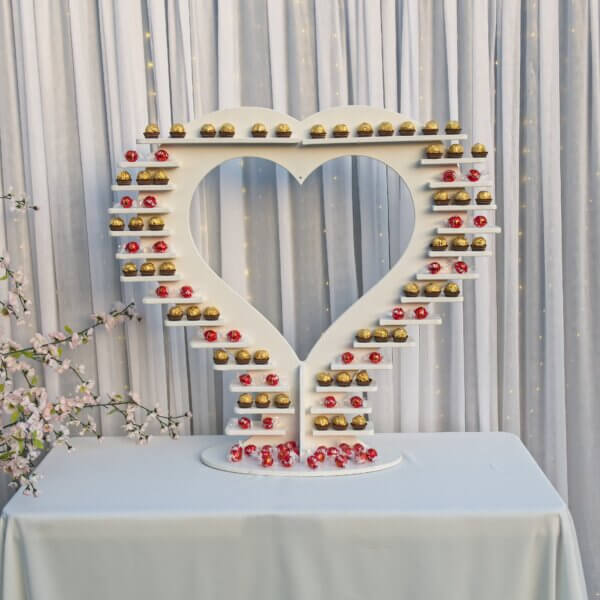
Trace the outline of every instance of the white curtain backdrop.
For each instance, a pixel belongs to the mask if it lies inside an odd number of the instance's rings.
[[[480,280],[466,285],[466,303],[446,309],[442,328],[422,328],[418,349],[397,353],[394,372],[382,382],[375,419],[378,431],[506,430],[519,435],[569,504],[577,524],[591,597],[600,596],[600,405],[594,394],[600,387],[600,321],[593,310],[600,293],[600,270],[596,264],[600,214],[597,192],[600,181],[600,15],[598,0],[421,0],[220,0],[0,0],[0,185],[26,191],[41,208],[29,221],[1,211],[0,241],[35,284],[37,305],[34,326],[44,331],[85,324],[88,313],[107,310],[115,300],[135,298],[144,320],[111,337],[100,334],[82,357],[102,392],[133,388],[149,401],[178,413],[191,407],[194,433],[218,432],[222,426],[221,376],[213,376],[207,354],[189,349],[184,331],[163,330],[161,308],[141,304],[140,288],[120,286],[114,243],[108,235],[106,210],[113,200],[109,187],[124,149],[135,148],[135,139],[151,119],[167,130],[173,121],[188,121],[214,109],[245,105],[270,106],[299,118],[338,104],[370,104],[408,113],[418,120],[459,118],[466,131],[493,150],[492,168],[499,208],[496,218],[503,231],[496,241],[496,260],[477,259]],[[412,224],[406,190],[378,164],[351,165],[349,160],[326,166],[300,193],[282,172],[264,164],[227,165],[200,186],[191,217],[201,249],[215,269],[274,321],[303,354],[321,330],[398,259]],[[105,434],[120,434],[119,421],[104,418],[102,425]],[[66,385],[49,375],[45,383],[52,391]],[[252,190],[255,181],[271,181],[264,194]],[[12,337],[27,341],[32,331],[12,330]]]

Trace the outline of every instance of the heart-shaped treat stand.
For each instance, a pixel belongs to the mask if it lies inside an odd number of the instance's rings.
[[[215,369],[237,374],[223,400],[234,404],[236,415],[224,428],[234,444],[218,444],[203,451],[202,461],[211,467],[239,473],[303,476],[343,475],[370,472],[397,464],[402,459],[402,449],[375,434],[369,415],[377,408],[368,404],[368,393],[377,390],[376,372],[393,367],[384,349],[414,347],[412,340],[382,341],[382,336],[359,342],[355,336],[359,328],[395,330],[442,323],[433,313],[437,303],[463,301],[462,291],[445,293],[445,284],[478,277],[476,273],[456,266],[470,256],[490,256],[490,250],[471,250],[469,245],[452,251],[453,239],[499,233],[497,226],[465,227],[477,212],[494,211],[495,204],[453,204],[453,194],[465,190],[472,196],[493,186],[489,179],[472,181],[461,173],[461,165],[484,162],[485,158],[440,157],[427,159],[425,151],[430,144],[458,143],[468,136],[460,133],[424,135],[418,123],[413,135],[398,135],[399,125],[411,119],[404,115],[373,107],[347,106],[320,112],[302,121],[266,108],[244,107],[213,112],[185,125],[185,137],[143,137],[137,143],[153,144],[169,152],[166,161],[124,162],[120,166],[133,172],[131,184],[112,186],[114,191],[137,195],[131,207],[123,207],[120,197],[110,213],[118,215],[135,214],[144,220],[142,229],[128,230],[111,223],[111,234],[138,242],[138,251],[120,250],[116,258],[131,263],[140,260],[153,264],[141,273],[130,268],[121,278],[124,282],[151,282],[160,287],[143,299],[146,303],[181,307],[168,313],[164,326],[196,327],[200,336],[190,344],[195,348],[224,351],[215,362]],[[200,181],[217,166],[234,158],[255,157],[273,161],[289,171],[300,184],[325,163],[344,156],[369,156],[393,169],[405,182],[412,195],[415,214],[414,231],[404,253],[387,274],[326,329],[303,362],[276,327],[211,269],[195,245],[189,219],[192,197]],[[432,238],[446,235],[450,249],[431,250]],[[442,292],[435,296],[424,296],[424,285],[433,282],[441,284]],[[449,204],[433,203],[432,195],[440,189],[449,192]],[[411,281],[420,284],[416,296],[403,295],[403,286]],[[232,137],[222,137],[218,131],[224,123],[231,123],[235,130]],[[361,123],[373,124],[373,134],[360,136],[356,130]],[[337,124],[347,124],[347,137],[333,137],[332,132]],[[216,128],[215,137],[201,137],[201,127],[208,123]],[[264,124],[265,137],[253,137],[252,130],[256,123]],[[379,124],[389,122],[393,127],[392,135],[380,135]],[[267,363],[256,362],[253,355],[258,350],[268,351]],[[284,123],[292,133],[287,137],[278,137],[277,126]],[[249,407],[239,406],[239,394],[250,394]],[[442,172],[451,168],[457,179],[444,182]],[[156,206],[143,206],[147,194],[157,198]],[[324,137],[314,137],[313,126],[321,124]],[[217,306],[220,314],[203,313],[206,306]],[[191,286],[190,297],[181,297],[181,286]],[[370,353],[381,352],[383,360],[372,363]],[[261,398],[267,407],[256,406],[256,394],[267,393]],[[392,308],[401,308],[405,315],[393,319]],[[235,357],[240,348],[248,350],[249,357]],[[324,398],[334,396],[335,406],[325,405]],[[330,374],[332,381],[317,379],[319,373]],[[334,416],[346,416],[346,423],[334,422]],[[449,215],[461,218],[448,227]],[[241,338],[226,335],[234,329],[240,332]],[[328,417],[325,423],[314,423],[318,416]],[[360,371],[366,371],[369,377],[356,378]],[[318,447],[332,449],[323,456]],[[349,458],[335,460],[335,452]],[[336,379],[343,371],[350,376]],[[440,267],[429,268],[434,260]],[[359,414],[364,420],[352,421]]]

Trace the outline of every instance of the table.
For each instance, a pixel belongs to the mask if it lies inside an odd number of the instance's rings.
[[[574,526],[566,506],[517,437],[501,433],[446,433],[438,434],[385,434],[379,442],[398,444],[405,455],[401,465],[368,475],[326,478],[282,478],[231,474],[207,468],[198,459],[201,449],[223,438],[219,436],[188,437],[180,440],[154,439],[144,448],[122,438],[76,440],[77,451],[69,456],[61,449],[53,450],[41,465],[43,494],[38,500],[18,494],[6,505],[1,521],[2,600],[192,600],[313,600],[409,599],[414,600],[576,600],[587,598]]]

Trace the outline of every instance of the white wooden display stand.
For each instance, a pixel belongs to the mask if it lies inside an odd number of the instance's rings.
[[[413,279],[455,281],[478,277],[474,271],[461,275],[450,271],[452,257],[489,256],[492,252],[433,252],[428,247],[434,235],[489,234],[500,232],[497,227],[447,229],[447,212],[461,216],[466,222],[469,211],[493,211],[496,205],[433,206],[431,195],[436,189],[469,190],[474,196],[479,188],[492,188],[490,180],[441,182],[441,169],[455,166],[460,177],[459,165],[484,162],[482,158],[425,159],[424,148],[431,143],[466,139],[466,135],[377,136],[377,125],[384,120],[393,123],[396,132],[399,124],[410,117],[378,108],[351,105],[320,112],[302,121],[266,108],[246,107],[216,111],[186,125],[186,138],[137,139],[139,144],[154,144],[168,150],[169,161],[121,162],[122,167],[130,170],[145,167],[168,169],[170,180],[167,186],[112,186],[113,191],[139,193],[142,198],[147,191],[158,197],[158,206],[152,209],[112,207],[110,213],[164,216],[165,231],[110,232],[115,235],[139,238],[145,244],[164,239],[169,245],[169,257],[176,257],[177,272],[174,276],[122,277],[122,282],[156,281],[168,286],[172,295],[168,298],[146,297],[143,302],[154,304],[200,303],[218,306],[222,314],[218,321],[165,321],[165,325],[215,329],[223,332],[216,343],[207,342],[201,337],[190,344],[195,348],[269,350],[270,365],[237,365],[231,356],[229,364],[215,366],[215,370],[250,373],[257,383],[246,387],[232,384],[227,396],[234,405],[239,392],[287,392],[292,400],[291,409],[235,409],[235,413],[258,417],[250,431],[237,427],[237,416],[228,423],[224,433],[258,446],[296,440],[302,460],[319,445],[338,445],[343,441],[352,444],[360,440],[380,453],[376,462],[339,468],[326,462],[314,471],[304,461],[288,469],[276,464],[267,469],[254,460],[228,461],[229,444],[212,446],[203,452],[202,459],[206,465],[228,471],[269,475],[316,476],[353,474],[374,471],[397,464],[401,459],[401,449],[384,444],[374,432],[371,420],[365,430],[318,431],[313,428],[313,418],[320,414],[368,415],[376,408],[367,401],[358,410],[347,405],[346,395],[366,395],[376,389],[376,376],[369,387],[317,387],[315,378],[318,372],[365,369],[369,372],[391,367],[389,361],[374,365],[367,360],[371,349],[404,348],[414,346],[410,339],[404,343],[358,343],[353,336],[359,327],[396,326],[416,327],[441,324],[441,318],[430,313],[435,303],[462,301],[462,297],[401,297],[401,287]],[[403,179],[412,194],[415,214],[414,231],[403,255],[387,274],[327,328],[303,362],[275,326],[213,271],[195,245],[189,217],[193,194],[202,179],[220,164],[235,158],[254,157],[270,160],[288,170],[301,185],[311,173],[329,161],[346,156],[366,156],[387,165]],[[201,138],[199,131],[203,123],[213,123],[217,128],[226,121],[235,124],[235,138]],[[375,128],[374,137],[356,137],[355,128],[361,122],[370,122]],[[200,294],[191,299],[180,299],[175,293],[181,284],[189,284]],[[167,255],[119,253],[116,258],[123,260],[142,258],[165,260]],[[340,122],[351,128],[348,138],[331,138],[331,129]],[[278,123],[287,123],[293,132],[289,138],[276,138],[273,131]],[[265,124],[269,133],[266,138],[251,138],[251,127],[258,122]],[[325,139],[310,139],[310,128],[319,122],[328,132]],[[242,342],[228,343],[223,334],[234,327],[243,333]],[[426,306],[431,315],[423,320],[408,318],[417,306]],[[281,382],[276,388],[263,384],[266,372],[278,373]],[[391,320],[390,309],[399,305],[406,310],[407,320]],[[263,430],[260,419],[266,414],[277,418],[274,430]],[[351,348],[358,364],[342,365],[340,355]],[[334,409],[326,409],[321,402],[325,395],[335,395],[339,405]],[[433,256],[442,264],[442,271],[434,276],[426,268]]]

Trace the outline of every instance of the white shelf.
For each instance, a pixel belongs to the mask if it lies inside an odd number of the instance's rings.
[[[120,279],[121,282],[171,282],[178,281],[182,280],[182,276],[177,274],[176,275],[166,276],[157,275],[149,276],[121,276]]]
[[[359,393],[376,392],[378,388],[377,389],[377,385],[361,386],[356,385],[344,386],[318,386],[318,384],[315,388],[315,393]]]
[[[341,436],[353,436],[374,435],[374,428],[371,423],[367,423],[366,429],[359,430],[353,429],[349,423],[347,430],[336,430],[331,427],[326,430],[318,430],[314,428],[312,432],[313,436],[318,437]]]
[[[139,252],[137,253],[118,253],[115,255],[118,260],[134,260],[138,259],[155,260],[165,260],[174,259],[178,258],[178,255],[174,253],[145,253]]]
[[[459,180],[452,182],[434,181],[430,181],[427,186],[431,189],[460,188],[477,187],[486,188],[493,187],[493,182],[488,179],[485,180],[481,179],[474,182],[467,180]]]
[[[207,320],[203,319],[195,320],[188,320],[183,318],[179,321],[171,321],[165,318],[164,325],[167,327],[220,327],[225,325],[225,321],[221,319],[215,320]]]
[[[137,207],[127,208],[121,208],[117,207],[112,207],[108,209],[108,214],[134,214],[139,215],[164,214],[168,214],[172,212],[171,207],[162,207],[147,208],[143,207],[135,208]]]
[[[360,362],[347,364],[337,361],[330,364],[330,370],[340,371],[343,370],[389,370],[393,368],[392,362],[383,361],[379,363],[364,362]]]
[[[501,228],[496,226],[492,226],[488,227],[467,227],[459,228],[441,227],[437,228],[437,233],[445,235],[476,234],[497,234],[501,233]]]
[[[229,387],[229,391],[237,393],[261,393],[259,392],[274,393],[289,392],[290,390],[289,384],[283,385],[271,386],[262,384],[258,385],[253,384],[246,386],[239,384],[232,383]]]
[[[482,163],[486,161],[488,157],[467,157],[457,158],[445,157],[438,159],[431,159],[427,158],[421,159],[420,164],[423,165],[448,165],[465,164]]]
[[[371,414],[373,409],[368,402],[365,402],[363,407],[355,408],[351,406],[337,406],[333,408],[327,408],[323,406],[312,406],[309,412],[313,415],[323,415],[346,414],[350,415],[363,414]]]
[[[218,349],[241,348],[247,348],[249,345],[249,341],[246,340],[238,342],[231,342],[224,340],[218,340],[214,342],[209,342],[202,340],[194,340],[190,342],[190,348],[200,349],[207,348]]]
[[[159,169],[164,168],[176,168],[180,166],[180,163],[177,161],[158,161],[135,161],[134,162],[122,161],[119,163],[119,167],[124,169],[145,168],[155,168]]]
[[[274,364],[272,363],[262,365],[251,363],[243,365],[232,362],[233,363],[219,364],[213,364],[214,370],[219,371],[242,371],[246,372],[259,371],[272,370],[276,368]]]
[[[473,280],[479,278],[479,273],[466,273],[462,274],[454,273],[439,273],[435,274],[423,273],[416,273],[416,279],[422,281],[447,280]]]
[[[243,436],[247,437],[254,436],[281,436],[286,435],[287,431],[285,428],[274,425],[273,429],[265,429],[262,425],[260,421],[253,421],[252,426],[248,429],[243,429],[238,426],[237,419],[231,419],[225,428],[224,435],[235,436]]]
[[[421,304],[438,303],[442,303],[463,302],[463,296],[449,297],[441,295],[436,297],[418,296],[414,297],[404,296],[401,297],[401,303],[408,304]]]
[[[254,407],[246,408],[241,408],[236,404],[234,407],[234,414],[245,415],[253,414],[270,415],[276,416],[279,415],[288,415],[295,414],[295,408],[291,406],[287,408],[278,408],[273,404],[267,408],[258,408]]]
[[[370,342],[359,342],[355,340],[353,343],[353,348],[380,349],[384,349],[388,347],[397,348],[411,348],[416,346],[416,343],[409,338],[406,342],[394,342],[390,341],[384,342],[378,342],[374,341]]]
[[[253,144],[266,145],[297,145],[301,143],[301,138],[293,137],[284,138],[282,137],[268,136],[264,138],[246,137],[230,137],[232,138],[220,137],[218,135],[212,138],[195,137],[175,138],[138,138],[136,143],[141,144],[180,145],[245,145]]]
[[[399,327],[404,326],[410,326],[414,325],[418,326],[425,325],[441,325],[443,320],[439,317],[428,317],[424,319],[407,319],[395,320],[391,318],[381,318],[378,323],[382,326],[395,326]]]
[[[153,297],[144,297],[142,301],[145,304],[151,305],[162,304],[197,304],[202,302],[203,298],[199,296],[193,296],[189,298],[185,298],[178,296],[170,296],[165,298]]]
[[[114,184],[116,185],[111,185],[111,190],[114,191],[128,192],[143,191],[152,191],[156,192],[161,191],[171,191],[176,189],[176,186],[172,184],[144,185],[118,185]]]
[[[144,230],[134,231],[130,230],[116,231],[109,230],[109,235],[112,237],[155,237],[159,238],[168,237],[172,234],[169,230],[164,229],[158,231]]]
[[[390,136],[379,136],[375,135],[368,137],[359,137],[354,135],[343,138],[326,137],[324,138],[308,138],[302,140],[302,145],[306,146],[319,145],[359,144],[390,143],[433,143],[439,141],[450,141],[464,139],[468,137],[464,134],[458,134],[448,135],[446,134],[402,136],[397,134]]]
[[[483,205],[475,204],[459,205],[453,204],[447,205],[433,205],[432,208],[433,212],[450,212],[473,211],[486,210],[493,211],[497,210],[497,204],[491,204]]]
[[[452,258],[486,256],[492,256],[492,252],[488,250],[480,251],[464,250],[466,251],[456,251],[452,250],[440,251],[428,250],[428,256],[432,258],[441,258],[448,257]]]

